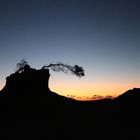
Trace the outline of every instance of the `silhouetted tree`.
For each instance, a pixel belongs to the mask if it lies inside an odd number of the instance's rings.
[[[46,65],[41,68],[44,69],[48,68],[46,69],[50,68],[54,71],[56,72],[60,72],[61,71],[65,73],[71,72],[72,74],[79,77],[80,78],[85,75],[84,72],[83,68],[78,66],[79,65],[75,65],[73,66],[61,63],[56,63],[58,64],[51,64],[46,66]]]
[[[27,67],[28,63],[25,59],[22,59],[18,64],[17,62],[17,67],[16,72],[18,72],[18,73],[23,71],[26,65]]]
[[[84,72],[83,68],[77,65],[72,66],[67,64],[59,63],[54,64],[45,65],[40,69],[47,69],[52,68],[50,69],[56,72],[60,72],[61,71],[65,73],[68,73],[69,72],[76,76],[80,78],[85,75]],[[16,72],[19,72],[17,73],[24,71],[26,69],[30,69],[30,66],[29,66],[27,61],[24,59],[23,59],[18,63],[17,64],[17,68]]]

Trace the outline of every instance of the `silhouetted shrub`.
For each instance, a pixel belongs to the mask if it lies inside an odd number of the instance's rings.
[[[18,63],[17,64],[17,68],[16,72],[18,72],[18,73],[23,71],[25,66],[29,64],[28,63],[25,59],[23,59]]]

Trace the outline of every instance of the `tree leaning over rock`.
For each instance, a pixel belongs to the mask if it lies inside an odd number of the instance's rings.
[[[45,65],[41,68],[44,69],[52,68],[50,69],[56,72],[60,72],[61,71],[67,74],[67,73],[71,72],[70,73],[80,78],[84,76],[85,74],[84,73],[84,69],[81,67],[77,65],[72,66],[67,64],[59,63],[55,63],[57,64],[53,64]]]
[[[44,70],[42,69],[50,69],[56,72],[61,72],[61,71],[67,74],[68,73],[70,73],[80,78],[84,76],[85,75],[84,73],[84,69],[81,67],[77,65],[72,66],[67,64],[60,63],[57,63],[53,64],[45,65],[40,69]],[[18,64],[17,62],[17,67],[16,72],[19,73],[24,71],[26,66],[31,67],[27,64],[29,63],[24,59],[22,59]]]

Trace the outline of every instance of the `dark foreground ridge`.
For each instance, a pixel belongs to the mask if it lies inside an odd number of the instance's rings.
[[[58,95],[57,93],[51,92],[48,86],[48,82],[50,74],[48,69],[42,69],[38,70],[30,68],[31,69],[25,69],[20,73],[16,73],[12,74],[6,78],[6,84],[4,88],[0,91],[0,120],[1,118],[0,127],[1,127],[0,136],[1,137],[9,139],[39,139],[37,140],[44,139],[54,140],[63,139],[69,140],[76,139],[107,139],[111,140],[126,139],[131,139],[132,140],[139,139],[140,121],[140,89],[136,88],[128,91],[114,99],[105,99],[97,101],[77,101],[73,99]]]

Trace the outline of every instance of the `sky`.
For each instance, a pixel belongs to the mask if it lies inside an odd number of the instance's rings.
[[[78,64],[78,65],[83,67],[85,71],[85,76],[80,79],[69,74],[67,75],[63,73],[55,73],[50,70],[51,76],[49,82],[50,89],[62,95],[80,98],[91,98],[96,95],[103,96],[117,96],[122,93],[131,88],[140,87],[140,11],[140,0],[11,0],[1,0],[0,3],[0,89],[2,89],[5,84],[5,78],[12,73],[15,72],[16,65],[21,59],[25,58],[31,66],[37,69],[41,68],[43,65],[58,62],[60,62],[72,65]]]

